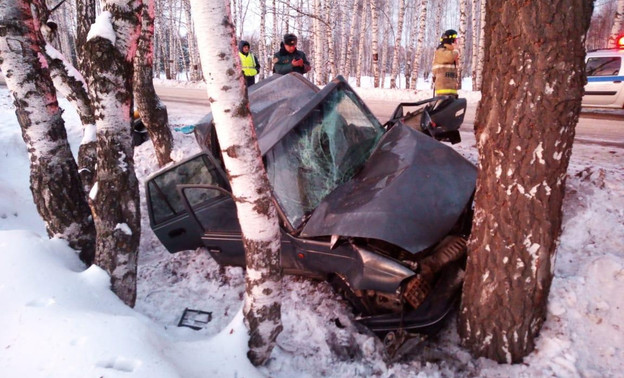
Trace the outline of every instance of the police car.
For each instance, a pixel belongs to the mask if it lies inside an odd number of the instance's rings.
[[[624,108],[624,35],[618,37],[616,42],[617,48],[592,51],[587,53],[586,60],[586,65],[587,83],[585,87],[585,92],[582,101],[582,106],[587,107],[593,107]]]

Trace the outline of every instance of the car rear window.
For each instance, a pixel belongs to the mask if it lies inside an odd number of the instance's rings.
[[[588,59],[586,65],[586,72],[587,76],[615,76],[619,75],[619,71],[621,66],[621,57],[592,57]]]

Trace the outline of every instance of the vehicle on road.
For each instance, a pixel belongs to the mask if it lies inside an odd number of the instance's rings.
[[[587,83],[585,87],[585,92],[582,101],[582,106],[589,107],[624,108],[624,35],[618,39],[618,47],[616,48],[591,51],[586,54],[586,67]]]
[[[434,333],[456,305],[463,280],[467,239],[472,223],[472,205],[476,179],[476,167],[449,146],[435,139],[455,140],[466,102],[450,98],[437,98],[418,103],[399,104],[391,120],[382,125],[341,76],[320,89],[299,74],[286,75],[275,75],[249,88],[250,107],[281,227],[281,266],[285,274],[301,275],[328,281],[352,304],[359,322],[387,340],[398,340],[397,334]],[[195,128],[196,137],[203,149],[201,153],[152,174],[146,181],[146,195],[151,228],[170,253],[198,248],[198,253],[208,253],[221,265],[245,266],[245,256],[238,219],[214,130],[212,116],[208,115]]]

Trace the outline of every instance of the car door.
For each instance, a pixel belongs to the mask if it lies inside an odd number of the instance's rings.
[[[146,184],[146,196],[151,228],[170,253],[205,247],[214,255],[224,252],[228,254],[227,260],[232,264],[241,259],[244,265],[244,254],[241,239],[241,234],[235,207],[225,175],[217,161],[211,154],[203,152],[183,161],[149,178]]]
[[[585,87],[585,93],[583,99],[583,106],[589,106],[622,107],[621,100],[624,96],[624,78],[621,71],[622,67],[622,56],[616,55],[611,56],[592,56],[588,57],[586,64],[587,83]]]

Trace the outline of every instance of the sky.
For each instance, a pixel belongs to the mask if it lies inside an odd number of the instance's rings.
[[[487,359],[474,359],[460,345],[453,318],[437,337],[424,340],[400,361],[389,361],[380,340],[356,325],[350,307],[326,283],[297,277],[285,277],[282,307],[283,330],[266,366],[255,368],[246,360],[247,336],[241,313],[245,277],[241,268],[221,268],[207,255],[192,250],[169,255],[149,229],[142,188],[146,178],[158,169],[152,144],[148,141],[135,149],[136,172],[141,183],[142,225],[138,273],[138,296],[135,308],[128,307],[111,292],[108,274],[97,266],[85,267],[63,240],[48,238],[34,205],[29,187],[29,160],[8,90],[0,85],[0,239],[0,373],[4,378],[57,377],[143,377],[147,378],[244,377],[528,377],[618,377],[624,370],[624,181],[624,149],[575,143],[569,167],[563,213],[563,231],[557,251],[555,274],[549,298],[548,313],[534,352],[518,365],[499,364]],[[82,133],[79,118],[66,100],[60,100],[72,149],[76,156]],[[195,123],[204,111],[194,104],[168,109],[171,128]],[[406,90],[355,88],[364,100],[387,99],[414,101],[417,96]],[[199,330],[177,326],[185,307],[211,313],[211,321]],[[200,150],[192,135],[174,132],[176,162]],[[452,147],[476,164],[477,155],[473,134],[462,131],[462,142]],[[464,91],[459,94],[473,104],[481,98],[478,92]]]

